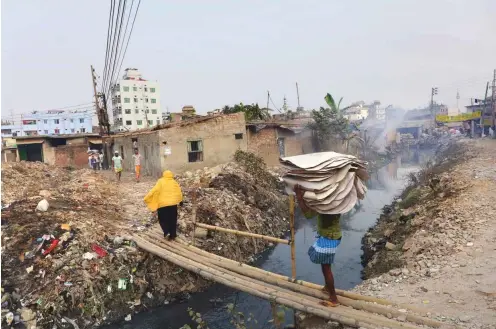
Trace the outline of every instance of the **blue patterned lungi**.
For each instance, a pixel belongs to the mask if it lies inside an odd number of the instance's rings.
[[[337,240],[330,239],[325,237],[318,236],[314,244],[309,248],[308,253],[310,259],[313,263],[320,264],[333,264],[335,254],[338,246],[340,245],[341,239]]]

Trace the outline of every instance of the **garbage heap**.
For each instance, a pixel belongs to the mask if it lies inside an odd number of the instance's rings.
[[[124,217],[116,184],[89,170],[68,170],[40,163],[22,162],[2,165],[2,255],[1,259],[2,289],[2,323],[15,327],[24,325],[28,328],[77,328],[82,328],[112,320],[156,304],[159,296],[164,300],[169,292],[192,290],[191,286],[185,287],[185,283],[200,285],[201,281],[195,275],[188,273],[175,274],[178,269],[137,249],[133,242],[123,239],[128,229],[128,222]],[[156,288],[156,293],[149,286]]]
[[[365,162],[359,160],[354,156],[342,154],[334,152],[321,152],[289,157],[280,159],[281,164],[289,170],[283,177],[286,187],[288,193],[293,193],[295,186],[299,186],[303,192],[303,198],[307,207],[321,214],[344,214],[351,210],[355,205],[359,199],[363,199],[367,190],[364,181],[368,179]]]
[[[238,162],[234,162],[193,172],[187,172],[177,178],[182,187],[185,198],[184,206],[179,209],[179,231],[187,238],[191,238],[193,234],[192,209],[196,206],[196,221],[202,223],[226,228],[279,237],[285,234],[289,228],[289,209],[287,196],[282,195],[282,184],[277,175],[266,168],[263,160],[245,152],[240,151],[253,162],[238,158]],[[195,243],[205,250],[233,259],[241,261],[253,261],[253,255],[272,245],[263,240],[242,237],[220,232],[211,232],[197,227]]]

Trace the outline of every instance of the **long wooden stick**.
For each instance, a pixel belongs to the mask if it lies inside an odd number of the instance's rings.
[[[286,276],[264,270],[217,255],[213,254],[180,240],[175,240],[198,253],[206,255],[208,257],[212,257],[220,259],[234,266],[237,266],[245,269],[249,268],[267,276],[272,276],[286,281],[293,282],[312,289],[322,290],[324,286],[301,280],[293,280]],[[421,315],[426,315],[429,311],[425,309],[416,307],[406,304],[402,304],[394,303],[390,301],[370,296],[362,295],[345,291],[347,290],[336,289],[336,293],[341,296],[356,300],[361,300],[378,304],[396,306],[413,311],[414,312]]]
[[[290,244],[290,240],[281,239],[269,236],[246,232],[230,229],[205,224],[201,223],[196,223],[196,226],[204,228],[215,231],[230,233],[241,236],[251,237],[258,238],[269,241],[277,243],[286,244]]]
[[[217,270],[166,250],[161,249],[136,236],[135,241],[139,247],[155,254],[180,266],[210,279],[246,292],[298,309],[311,314],[315,314],[322,317],[340,322],[347,325],[351,325],[355,327],[359,326],[371,328],[371,325],[380,327],[386,326],[392,329],[398,329],[402,328],[415,329],[419,328],[406,323],[402,323],[384,318],[379,320],[366,313],[350,309],[343,309],[343,307],[330,308],[317,304],[309,303],[294,293],[286,293],[276,288],[269,288],[260,284],[256,284],[239,278]],[[353,318],[353,321],[342,321],[349,317]]]
[[[197,199],[196,188],[194,188],[192,192],[192,213],[193,225],[192,244],[195,245],[196,229],[196,213],[197,207],[196,203]]]
[[[248,276],[247,280],[251,281],[255,279],[268,283],[313,297],[326,300],[328,296],[323,291],[309,288],[291,282],[285,281],[271,277],[265,277],[256,272],[236,267],[229,267],[228,270],[233,270],[240,275]],[[208,258],[203,255],[194,254],[183,245],[173,242],[164,241],[156,234],[151,237],[154,243],[190,259],[194,259],[202,264],[209,265],[215,268],[223,268],[222,260]],[[389,314],[395,317],[401,316],[405,314],[394,309],[375,304],[354,300],[340,296],[338,301],[343,305],[352,307],[358,310],[365,310],[369,312],[381,314],[385,316]],[[427,325],[436,328],[442,327],[443,323],[427,318],[422,317],[412,314],[406,314],[408,321],[423,325]],[[259,283],[261,281],[254,281]]]
[[[295,250],[295,218],[294,211],[295,207],[294,200],[294,196],[290,194],[289,199],[289,211],[290,221],[291,243],[291,253],[292,275],[292,279],[295,280],[296,278],[296,271]]]

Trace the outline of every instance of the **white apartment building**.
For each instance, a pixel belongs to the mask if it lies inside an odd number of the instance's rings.
[[[118,81],[112,88],[112,110],[114,123],[113,127],[115,131],[130,131],[154,126],[162,123],[162,115],[160,97],[160,91],[158,82],[143,79],[141,74],[136,68],[127,68],[123,76],[122,80]]]

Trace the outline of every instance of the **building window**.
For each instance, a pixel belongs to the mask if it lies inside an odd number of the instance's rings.
[[[75,131],[75,129],[71,129],[71,133],[74,133]]]
[[[134,98],[134,102],[137,103],[138,102],[138,98]]]
[[[149,109],[146,109],[145,112],[146,113],[148,114],[149,113]]]
[[[44,130],[44,134],[48,134],[48,130]]]
[[[243,139],[243,133],[236,133],[235,135],[235,139],[238,140],[239,140]]]
[[[152,109],[152,114],[157,114],[157,109]]]
[[[156,103],[156,99],[153,99],[152,97],[151,102],[152,103]]]
[[[45,125],[46,124],[48,123],[48,120],[43,120]]]
[[[132,121],[130,120],[126,120],[126,125],[131,126],[132,125]]]
[[[137,125],[140,126],[142,125],[142,120],[137,120]]]
[[[60,134],[60,130],[58,129],[54,129],[54,133],[56,134]],[[58,120],[57,119],[57,121],[58,121]]]
[[[148,92],[148,88],[146,86],[144,89],[145,92]]]
[[[195,140],[193,141],[189,141],[187,142],[188,162],[199,162],[203,161],[203,152],[202,141],[200,140]]]
[[[133,91],[137,91],[139,89],[137,87],[133,87]]]
[[[145,98],[145,102],[148,103],[149,101],[149,99],[147,98]]]
[[[148,125],[153,125],[153,120],[148,120]]]
[[[153,93],[155,92],[155,88],[150,88],[150,92]]]
[[[59,124],[59,119],[54,119],[54,123],[57,124]]]
[[[129,87],[128,86],[124,86],[123,89],[124,92],[128,92],[129,91]]]
[[[125,114],[131,114],[131,109],[125,109]]]
[[[80,118],[79,121],[80,123],[84,123],[84,118]]]
[[[72,119],[70,119],[70,122],[73,123],[75,121]]]
[[[156,124],[159,125],[160,125],[160,120],[156,120]]]
[[[124,98],[124,103],[130,103],[130,98]]]

